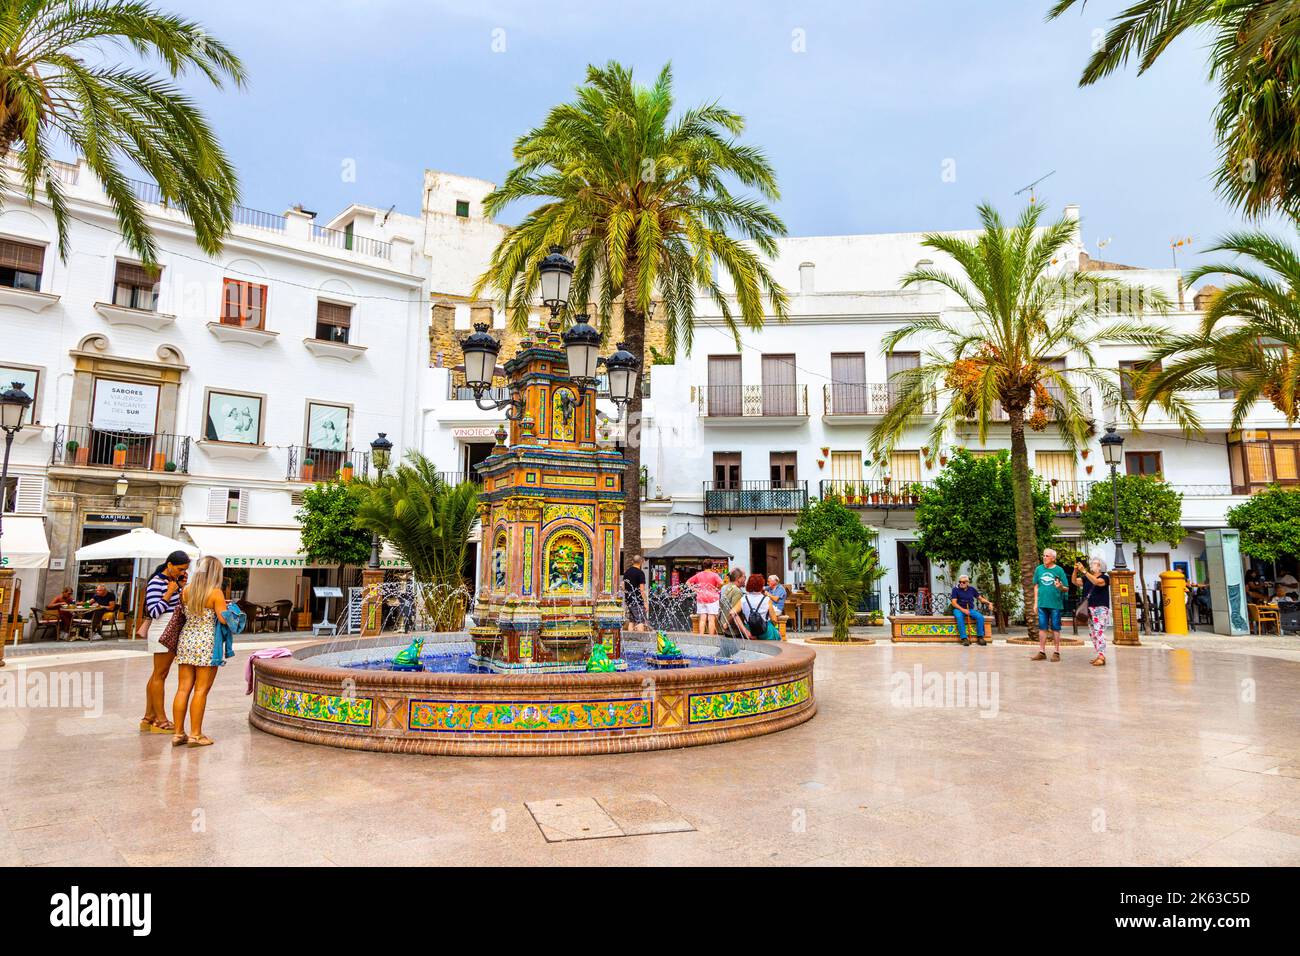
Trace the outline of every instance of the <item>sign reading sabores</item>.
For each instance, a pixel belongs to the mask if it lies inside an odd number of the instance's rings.
[[[158,386],[105,379],[96,379],[91,423],[96,430],[150,434],[155,431],[159,391]]]

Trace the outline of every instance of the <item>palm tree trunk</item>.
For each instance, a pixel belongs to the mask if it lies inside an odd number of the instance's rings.
[[[1024,409],[1006,408],[1010,418],[1012,478],[1015,513],[1017,546],[1019,554],[1024,613],[1030,639],[1035,641],[1038,637],[1035,589],[1033,575],[1037,562],[1037,548],[1030,475],[1024,429]]]
[[[623,300],[623,341],[628,351],[641,360],[641,370],[636,389],[624,412],[627,438],[623,451],[626,467],[623,482],[625,497],[622,540],[625,568],[632,557],[641,553],[641,429],[642,395],[641,382],[646,370],[645,343],[645,315],[636,309],[636,273],[634,261],[629,260],[625,276]]]

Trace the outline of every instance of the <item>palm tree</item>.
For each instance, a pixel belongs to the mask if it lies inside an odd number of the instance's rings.
[[[878,564],[875,548],[862,548],[858,543],[849,541],[837,535],[826,540],[812,555],[817,572],[808,585],[815,600],[824,605],[832,625],[834,641],[847,641],[851,638],[849,631],[855,611],[865,596],[873,591],[877,581],[885,574]]]
[[[8,181],[12,170],[31,201],[43,187],[55,219],[60,254],[66,257],[69,209],[49,153],[53,144],[66,143],[78,151],[102,185],[128,246],[149,266],[157,261],[157,245],[123,164],[137,165],[157,181],[162,198],[182,210],[192,221],[198,246],[211,255],[219,251],[239,195],[235,172],[202,113],[174,84],[146,70],[113,63],[105,48],[130,47],[140,55],[156,54],[173,78],[195,69],[220,89],[225,78],[241,86],[246,76],[239,58],[194,22],[158,11],[146,3],[111,0],[0,0],[0,181]]]
[[[773,170],[761,149],[736,141],[745,126],[742,117],[714,103],[688,110],[673,119],[672,73],[666,65],[650,87],[635,83],[631,70],[613,61],[603,68],[591,66],[574,102],[552,108],[542,125],[519,138],[514,149],[516,165],[484,204],[493,215],[517,200],[542,200],[497,246],[474,294],[491,287],[501,294],[516,330],[525,330],[538,285],[537,266],[553,245],[563,246],[577,260],[569,300],[577,313],[591,308],[607,328],[616,302],[621,308],[625,346],[645,364],[646,319],[655,304],[666,326],[668,354],[691,347],[697,293],[710,295],[739,346],[738,322],[751,329],[762,328],[765,296],[769,313],[784,321],[788,299],[758,255],[776,255],[775,237],[786,234],[784,225],[763,201],[779,196]],[[629,555],[640,551],[640,502],[635,490],[627,496],[623,546]],[[625,452],[632,490],[640,473],[640,442],[631,440]],[[637,428],[642,403],[639,391],[628,407],[629,435]],[[731,180],[758,191],[763,200],[732,194]],[[735,304],[715,277],[715,265],[731,279]]]
[[[1234,281],[1213,297],[1196,332],[1169,337],[1152,351],[1150,369],[1133,383],[1141,412],[1157,403],[1190,433],[1200,429],[1194,404],[1178,394],[1179,389],[1235,389],[1231,430],[1243,427],[1257,400],[1268,399],[1293,428],[1300,416],[1300,256],[1287,242],[1260,232],[1230,233],[1207,252],[1228,252],[1242,258],[1200,266],[1188,276],[1189,283],[1219,272]]]
[[[929,447],[939,447],[954,428],[974,421],[982,445],[994,419],[1009,421],[1017,545],[1026,610],[1035,607],[1032,576],[1038,547],[1025,428],[1041,432],[1051,425],[1067,449],[1077,451],[1095,431],[1093,410],[1086,386],[1093,386],[1107,404],[1123,405],[1114,370],[1097,366],[1093,348],[1097,341],[1154,345],[1160,330],[1122,313],[1168,310],[1168,299],[1158,291],[1126,285],[1095,272],[1074,272],[1058,266],[1076,240],[1077,222],[1067,218],[1040,227],[1044,206],[1031,203],[1011,228],[989,204],[978,207],[983,229],[975,238],[927,233],[922,244],[953,259],[961,271],[959,276],[931,266],[915,269],[903,279],[903,286],[934,282],[957,294],[970,316],[952,320],[941,315],[919,319],[888,334],[882,343],[887,354],[907,340],[925,345],[920,366],[894,374],[890,384],[896,399],[871,434],[871,457],[888,454],[908,428],[920,422],[941,387],[950,391],[951,401],[939,402],[929,438]],[[1066,373],[1054,360],[1069,353],[1078,360]],[[1036,626],[1032,614],[1026,614],[1031,631]]]
[[[388,540],[410,565],[426,615],[437,631],[458,630],[463,624],[469,593],[464,576],[470,532],[478,515],[478,489],[469,481],[453,486],[442,478],[431,459],[412,450],[394,472],[380,480],[357,479],[352,484],[361,499],[356,523]]]
[[[1211,36],[1209,74],[1219,84],[1220,98],[1212,119],[1221,150],[1216,182],[1222,194],[1252,217],[1262,215],[1275,208],[1295,217],[1300,213],[1300,142],[1293,133],[1300,124],[1300,92],[1295,83],[1300,64],[1300,0],[1135,0],[1116,16],[1101,48],[1094,53],[1081,75],[1080,86],[1090,85],[1136,58],[1139,74],[1146,71],[1181,34],[1204,28]],[[1047,17],[1054,20],[1082,0],[1056,0]]]

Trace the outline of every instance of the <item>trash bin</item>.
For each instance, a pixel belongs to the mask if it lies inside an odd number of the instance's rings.
[[[1167,634],[1188,634],[1187,607],[1187,581],[1182,571],[1170,570],[1159,574],[1164,613],[1164,629]]]

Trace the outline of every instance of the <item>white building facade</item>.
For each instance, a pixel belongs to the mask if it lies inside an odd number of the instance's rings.
[[[147,273],[123,242],[101,188],[84,166],[60,165],[71,216],[67,260],[59,257],[49,205],[6,191],[0,215],[0,379],[20,382],[34,398],[28,424],[15,439],[5,500],[3,561],[18,570],[23,614],[69,585],[81,595],[100,581],[122,594],[129,592],[130,563],[77,564],[76,548],[129,528],[148,527],[222,557],[238,588],[252,601],[300,600],[316,574],[299,552],[296,515],[301,491],[315,480],[368,469],[370,441],[386,432],[397,453],[418,446],[415,403],[427,317],[426,264],[420,231],[369,207],[354,206],[325,225],[300,208],[274,214],[240,207],[221,255],[211,258],[196,247],[191,226],[148,182],[135,184],[159,243],[159,273]]]
[[[932,567],[917,546],[914,497],[959,446],[976,453],[1010,448],[1009,425],[994,422],[983,445],[973,422],[948,435],[939,447],[930,447],[931,410],[884,461],[868,452],[870,431],[890,407],[890,374],[919,362],[926,343],[904,343],[889,357],[881,345],[887,333],[922,316],[939,315],[960,325],[963,305],[948,289],[901,287],[902,276],[924,261],[955,272],[955,265],[922,245],[921,234],[787,238],[771,267],[778,281],[791,293],[790,321],[742,333],[739,350],[712,303],[702,302],[692,353],[652,369],[652,401],[641,426],[642,460],[648,474],[642,526],[646,549],[689,530],[726,550],[740,568],[798,579],[789,551],[788,532],[806,499],[835,494],[877,533],[884,576],[878,600],[887,607],[889,595],[948,586],[941,567]],[[1151,543],[1144,560],[1147,587],[1155,587],[1157,573],[1175,566],[1203,582],[1204,530],[1226,526],[1226,511],[1272,481],[1294,485],[1300,477],[1300,431],[1287,431],[1284,418],[1267,403],[1258,403],[1244,432],[1230,433],[1231,394],[1193,395],[1205,431],[1189,441],[1163,413],[1153,409],[1138,432],[1123,426],[1126,473],[1160,474],[1183,494],[1183,523],[1190,533],[1178,544]],[[1083,541],[1078,510],[1093,483],[1109,477],[1097,440],[1117,414],[1090,393],[1097,433],[1086,452],[1070,453],[1052,427],[1027,434],[1031,468],[1049,483],[1062,539],[1109,559],[1114,552],[1108,543]],[[1200,317],[1175,270],[1124,269],[1110,274],[1128,283],[1161,288],[1177,306],[1168,323],[1190,330]],[[1098,365],[1118,370],[1142,357],[1142,349],[1102,344],[1094,348]],[[1095,268],[1077,242],[1060,269]],[[1081,359],[1067,354],[1058,360],[1067,368]],[[1130,565],[1136,567],[1131,543],[1127,550]]]

